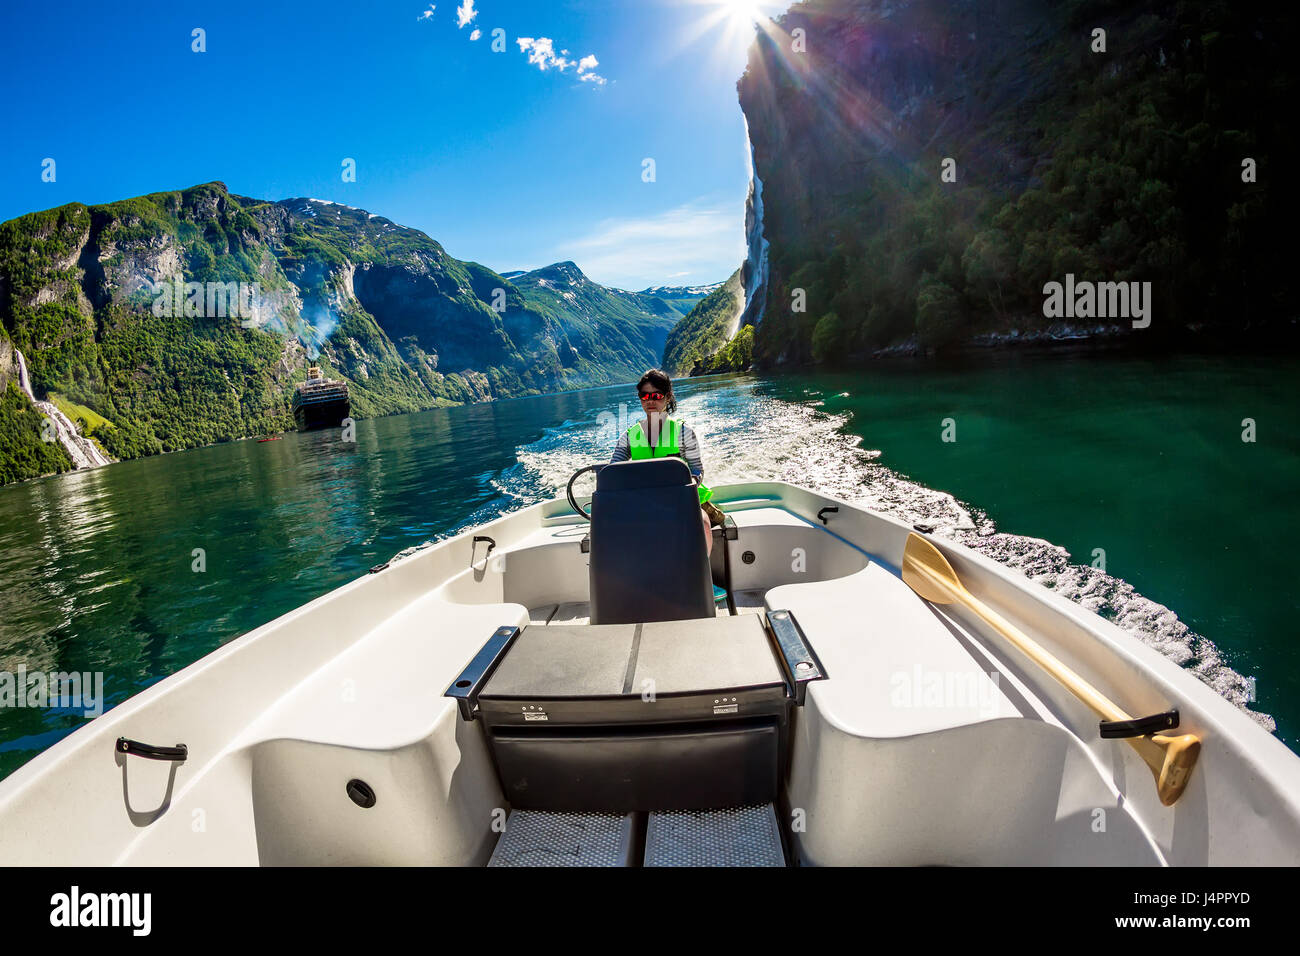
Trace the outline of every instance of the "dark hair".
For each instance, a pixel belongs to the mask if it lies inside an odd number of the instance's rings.
[[[647,370],[637,383],[638,399],[642,388],[645,384],[651,384],[656,389],[664,393],[667,399],[665,409],[670,414],[676,410],[676,403],[671,380],[667,373],[658,368]]]

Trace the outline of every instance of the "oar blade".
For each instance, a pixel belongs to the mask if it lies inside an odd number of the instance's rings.
[[[918,534],[911,533],[906,541],[902,565],[902,580],[922,598],[936,604],[952,604],[965,590],[948,561],[934,545]]]
[[[1154,736],[1150,739],[1164,750],[1163,763],[1157,777],[1157,791],[1163,805],[1172,806],[1184,792],[1198,758],[1201,747],[1200,739],[1192,733],[1175,737],[1160,735]]]

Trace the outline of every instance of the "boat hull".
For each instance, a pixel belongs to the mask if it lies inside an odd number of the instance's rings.
[[[757,482],[715,488],[715,499],[739,527],[729,551],[736,596],[757,594],[755,611],[789,608],[824,664],[829,679],[812,684],[792,726],[789,769],[777,806],[795,861],[809,865],[1147,865],[1292,864],[1300,855],[1300,758],[1190,673],[1098,616],[959,545],[932,538],[969,590],[1133,714],[1180,710],[1183,731],[1200,736],[1204,749],[1186,792],[1174,807],[1161,806],[1150,771],[1124,741],[1099,738],[1096,715],[981,623],[956,608],[935,608],[916,597],[897,575],[910,527],[858,505],[783,483]],[[496,845],[493,810],[508,807],[480,722],[463,720],[454,701],[441,695],[498,628],[580,623],[588,596],[586,524],[558,499],[517,511],[390,563],[236,640],[135,696],[62,740],[0,783],[0,864],[317,865],[483,865]],[[159,745],[187,744],[188,758],[175,765],[110,752],[119,736]],[[347,795],[353,780],[364,780],[378,798],[365,809]],[[220,839],[194,824],[220,820]],[[838,506],[824,525],[817,513]]]
[[[345,397],[325,401],[296,404],[293,410],[295,421],[299,431],[308,431],[326,428],[336,428],[341,426],[344,420],[351,415],[350,401]]]

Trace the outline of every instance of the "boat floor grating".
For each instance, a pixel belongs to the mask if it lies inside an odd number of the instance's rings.
[[[785,867],[785,862],[777,816],[772,804],[724,809],[649,813],[643,866],[673,867]]]
[[[640,864],[647,867],[782,867],[786,866],[777,814],[772,803],[712,810],[656,811],[648,814],[599,812],[557,812],[513,810],[487,866],[494,867],[629,867]],[[644,827],[638,826],[638,817],[646,820]],[[639,836],[644,828],[644,848]]]
[[[586,867],[631,866],[634,846],[634,818],[633,814],[556,812],[513,810],[507,819],[506,827],[488,863],[489,867]]]

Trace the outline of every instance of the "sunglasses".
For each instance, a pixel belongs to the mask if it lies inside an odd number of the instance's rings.
[[[667,397],[664,393],[655,391],[657,392],[649,392],[639,393],[639,396],[642,401],[656,401],[665,399]]]

